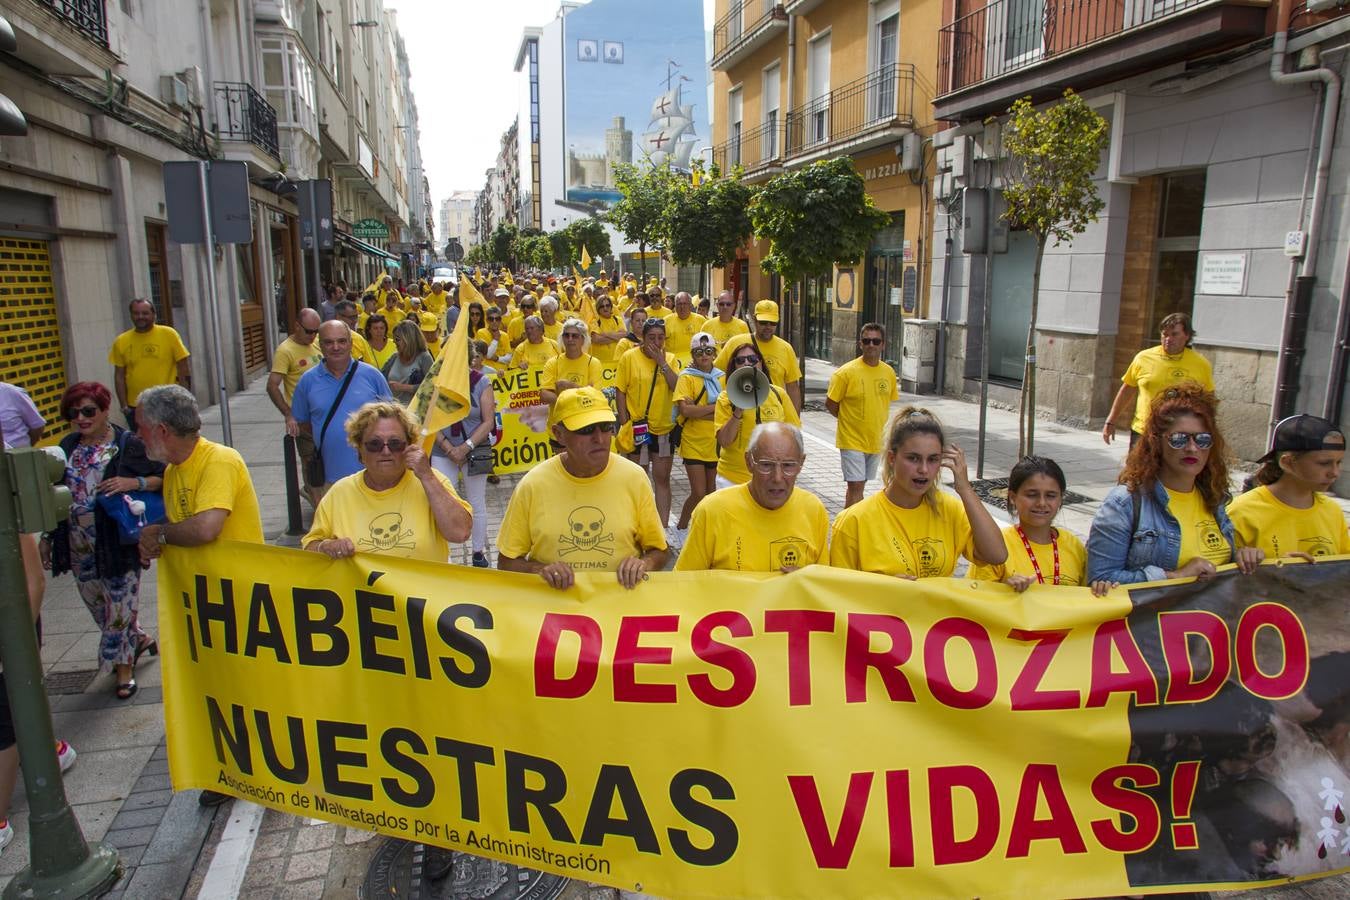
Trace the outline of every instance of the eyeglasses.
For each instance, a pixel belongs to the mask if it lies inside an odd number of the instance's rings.
[[[880,338],[861,338],[860,343],[865,346],[879,346],[884,343],[884,339]]]
[[[714,347],[710,347],[708,348],[695,348],[691,351],[693,355],[715,355],[718,350]]]
[[[385,441],[378,439],[371,439],[364,442],[363,446],[366,451],[372,454],[381,452],[386,448],[393,453],[401,453],[409,446],[406,440],[398,438],[392,438]]]
[[[1174,432],[1167,435],[1166,439],[1169,446],[1176,450],[1184,450],[1193,439],[1197,448],[1203,450],[1211,448],[1213,441],[1213,435],[1208,432],[1189,433],[1181,432]]]
[[[303,332],[308,335],[316,335],[320,329],[310,329],[306,327],[301,326]]]
[[[611,434],[615,432],[615,422],[598,422],[575,429],[568,429],[574,434],[585,436],[592,436],[598,431],[607,434]]]
[[[95,405],[89,405],[67,410],[64,415],[68,421],[73,421],[78,418],[92,418],[98,414],[101,410]]]
[[[803,463],[799,460],[763,460],[751,457],[750,462],[757,474],[768,476],[773,474],[777,470],[787,477],[796,476],[800,471]]]

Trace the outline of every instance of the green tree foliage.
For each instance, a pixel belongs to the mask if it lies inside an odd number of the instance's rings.
[[[513,254],[519,265],[542,269],[552,268],[553,262],[552,248],[548,236],[532,229],[520,233],[513,245]]]
[[[488,251],[493,262],[515,268],[516,262],[513,252],[515,242],[519,232],[516,226],[510,223],[500,223],[493,231],[488,242]]]
[[[1037,245],[1033,273],[1031,316],[1027,338],[1019,436],[1019,456],[1033,453],[1034,441],[1036,376],[1036,339],[1040,281],[1045,248],[1052,237],[1057,245],[1085,231],[1089,223],[1096,221],[1104,205],[1092,180],[1108,138],[1108,123],[1069,88],[1065,90],[1062,101],[1038,111],[1027,98],[1018,99],[1010,109],[1003,139],[1008,158],[1004,174],[1005,219],[1012,227],[1025,229],[1035,237]]]
[[[827,274],[833,265],[853,263],[863,256],[876,233],[890,224],[890,216],[877,208],[865,190],[863,181],[848,156],[821,161],[771,179],[754,197],[749,208],[751,223],[757,236],[770,242],[769,252],[761,263],[761,267],[790,281]]]
[[[678,264],[723,267],[735,257],[737,250],[751,235],[753,231],[749,212],[754,190],[740,179],[738,172],[726,177],[718,177],[720,173],[714,170],[708,177],[700,178],[696,187],[692,180],[677,179],[673,182],[664,214],[670,255]]]
[[[666,215],[672,189],[677,180],[667,167],[641,167],[631,164],[621,164],[615,167],[615,183],[623,197],[611,207],[606,219],[618,229],[626,242],[638,244],[642,256],[643,279],[645,283],[645,254],[649,248],[664,250],[667,244]],[[589,252],[594,256],[598,254],[588,245]]]
[[[551,256],[549,268],[567,268],[573,260],[571,238],[565,229],[558,229],[547,234],[547,238],[551,251]]]
[[[610,238],[601,221],[594,218],[588,217],[574,221],[565,228],[571,245],[571,253],[569,265],[573,262],[579,262],[582,247],[584,246],[593,260],[609,256],[611,252]]]
[[[489,261],[485,245],[481,244],[476,244],[466,252],[462,264],[469,267],[486,265]]]

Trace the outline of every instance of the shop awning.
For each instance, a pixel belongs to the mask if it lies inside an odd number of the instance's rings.
[[[400,257],[341,231],[336,231],[335,235],[338,240],[358,251],[385,261],[396,263],[401,262]]]

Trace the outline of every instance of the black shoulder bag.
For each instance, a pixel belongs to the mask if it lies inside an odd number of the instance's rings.
[[[327,430],[350,384],[356,370],[360,364],[358,360],[353,360],[344,379],[339,391],[322,425],[320,435],[315,447],[315,454],[308,463],[304,474],[307,485],[311,487],[317,487],[326,483],[325,465],[322,456],[323,441]]]

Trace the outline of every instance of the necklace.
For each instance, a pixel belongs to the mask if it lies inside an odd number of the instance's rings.
[[[1024,530],[1018,525],[1016,530],[1021,539],[1032,564],[1038,583],[1044,584],[1045,580],[1042,574],[1036,555]],[[1053,558],[1053,585],[1060,585],[1061,578],[1060,573],[1060,559],[1058,548],[1056,532],[1052,528],[1051,533],[1051,542]]]

